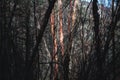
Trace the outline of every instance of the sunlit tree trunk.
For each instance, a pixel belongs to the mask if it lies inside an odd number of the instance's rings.
[[[72,19],[71,21],[72,17],[71,18],[72,14],[72,0],[70,0],[69,9],[70,7],[68,15],[68,36],[70,33],[71,29],[71,25]]]
[[[77,8],[79,1],[80,0],[74,0],[73,8],[72,19],[72,28],[74,25],[76,20]]]
[[[53,41],[53,48],[52,57],[52,61],[53,63],[53,61],[58,62],[57,49],[57,43],[55,29],[55,15],[54,11],[53,11],[50,18],[51,30],[52,37]],[[59,64],[55,63],[54,67],[52,63],[51,65],[51,80],[53,75],[53,80],[56,80],[58,75],[58,65]],[[53,73],[53,74],[52,75],[52,73]]]
[[[62,11],[62,0],[58,0],[59,13],[59,34],[60,44],[61,48],[62,56],[64,56],[64,45],[63,40],[64,36],[63,33],[63,19],[62,21],[63,17],[62,14],[63,16]]]

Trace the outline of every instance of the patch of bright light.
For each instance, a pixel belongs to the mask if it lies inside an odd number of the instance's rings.
[[[98,3],[101,4],[102,4],[107,7],[110,7],[111,3],[111,0],[98,0]],[[92,0],[82,0],[80,1],[85,1],[90,2]]]

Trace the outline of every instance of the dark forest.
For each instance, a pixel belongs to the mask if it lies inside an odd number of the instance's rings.
[[[0,0],[0,80],[120,80],[120,0]]]

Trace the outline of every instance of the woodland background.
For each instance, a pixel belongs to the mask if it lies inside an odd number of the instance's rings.
[[[90,2],[83,0],[0,0],[0,80],[120,80],[120,22],[120,0],[107,0],[110,2],[109,6],[104,5],[105,0],[99,0],[99,4],[97,0],[91,0]]]

